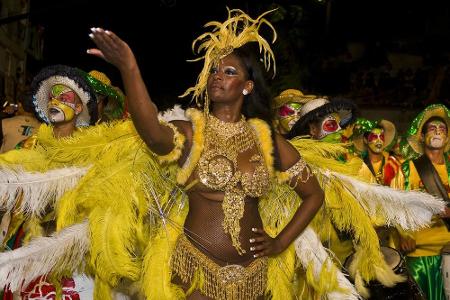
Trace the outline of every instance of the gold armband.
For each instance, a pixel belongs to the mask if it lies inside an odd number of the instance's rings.
[[[288,178],[288,182],[289,182],[295,177],[297,177],[294,187],[295,187],[297,182],[299,181],[303,183],[306,183],[313,175],[312,171],[309,168],[306,162],[301,158],[300,158],[296,163],[284,172],[287,176]]]
[[[179,132],[177,127],[171,123],[161,121],[161,124],[170,128],[173,130],[173,139],[174,147],[168,154],[164,155],[157,155],[158,159],[160,163],[170,163],[175,161],[179,159],[181,155],[184,145],[185,140],[185,136]]]

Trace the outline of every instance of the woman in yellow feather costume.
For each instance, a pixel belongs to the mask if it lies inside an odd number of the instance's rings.
[[[49,126],[43,126],[37,137],[37,147],[32,150],[14,151],[0,158],[1,170],[7,179],[0,184],[1,206],[10,208],[19,190],[27,195],[18,209],[27,215],[39,218],[43,207],[55,208],[57,231],[53,236],[32,240],[29,245],[8,253],[0,254],[0,284],[7,283],[13,289],[41,274],[51,273],[54,279],[82,270],[95,278],[94,298],[111,299],[117,290],[151,299],[202,299],[208,297],[218,299],[259,299],[265,297],[276,299],[304,298],[355,299],[359,297],[355,289],[333,263],[314,231],[308,225],[322,204],[323,193],[313,172],[332,197],[334,206],[349,204],[350,212],[336,208],[333,216],[344,227],[358,226],[347,216],[352,213],[377,217],[382,214],[389,223],[411,228],[425,226],[434,211],[439,211],[444,205],[427,197],[415,206],[421,218],[403,220],[393,214],[389,215],[379,204],[357,203],[354,197],[371,191],[364,183],[355,183],[344,174],[333,158],[342,148],[295,142],[291,144],[273,132],[270,126],[270,98],[266,99],[257,64],[249,58],[250,42],[256,42],[263,55],[263,63],[268,69],[274,62],[269,43],[258,34],[259,27],[264,24],[271,26],[263,15],[254,20],[239,10],[229,10],[229,17],[224,23],[212,22],[213,30],[199,37],[199,51],[205,51],[205,65],[195,86],[187,90],[186,95],[192,92],[203,110],[188,109],[185,121],[158,120],[156,107],[150,100],[133,54],[127,44],[111,32],[98,28],[92,28],[91,37],[98,47],[87,52],[105,59],[119,68],[123,79],[133,121],[119,121],[80,130],[71,137],[55,140]],[[75,172],[84,175],[73,185],[60,185]],[[365,282],[376,277],[368,268],[360,271]],[[298,150],[310,157],[311,167],[298,155]],[[337,193],[345,194],[345,204],[337,203]],[[35,182],[46,182],[44,188],[36,190]]]
[[[298,236],[306,227],[322,204],[323,194],[310,170],[294,148],[280,136],[275,136],[269,125],[270,117],[270,102],[259,66],[250,43],[256,42],[263,53],[263,62],[268,69],[273,62],[273,55],[267,41],[258,34],[259,27],[264,24],[271,26],[264,18],[265,13],[255,20],[238,10],[230,10],[228,19],[224,23],[212,22],[206,25],[215,27],[212,31],[199,37],[194,43],[200,42],[198,50],[205,50],[205,63],[196,85],[186,91],[186,95],[192,92],[204,110],[189,109],[187,113],[188,121],[178,121],[162,124],[157,120],[157,112],[147,93],[132,53],[126,44],[111,32],[94,27],[91,36],[99,49],[91,49],[89,53],[102,57],[117,67],[121,72],[129,101],[129,107],[135,126],[148,147],[155,153],[168,155],[176,150],[177,156],[173,157],[181,168],[177,173],[176,182],[187,191],[189,211],[177,224],[182,227],[184,231],[159,231],[144,253],[142,281],[150,283],[144,285],[144,294],[150,298],[160,298],[172,295],[177,298],[184,294],[191,299],[207,298],[222,299],[257,299],[267,295],[275,296],[276,292],[266,274],[274,267],[267,257],[276,256],[288,250]],[[269,193],[276,175],[274,166],[287,174],[286,183],[290,184],[303,201],[292,213],[292,218],[280,228],[279,222],[272,224],[263,223],[259,210],[259,204]],[[277,146],[278,162],[274,162],[274,141]],[[162,280],[159,289],[153,283],[158,276]],[[161,265],[161,261],[170,265],[169,272]],[[166,256],[161,260],[161,246]]]

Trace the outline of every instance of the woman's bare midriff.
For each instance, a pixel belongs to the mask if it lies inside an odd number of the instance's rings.
[[[184,227],[186,236],[196,247],[221,266],[229,264],[238,264],[246,266],[254,260],[253,254],[250,250],[251,245],[249,241],[254,235],[251,228],[262,228],[262,221],[258,209],[258,200],[253,198],[246,198],[245,205],[244,214],[240,221],[240,238],[241,246],[246,252],[241,256],[233,246],[229,234],[225,233],[222,224],[224,216],[222,206],[223,192],[206,192],[192,191],[188,193],[189,199],[189,212],[185,221]]]

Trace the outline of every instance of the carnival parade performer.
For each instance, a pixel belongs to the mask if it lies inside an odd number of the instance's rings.
[[[41,134],[48,129],[47,133],[58,138],[62,138],[70,136],[76,131],[78,126],[87,126],[96,121],[96,99],[92,88],[81,70],[66,65],[54,65],[42,69],[33,79],[32,86],[32,100],[35,113],[43,124],[51,124],[51,128],[44,125],[36,130],[35,134],[21,143],[20,147],[24,149],[31,149],[36,147],[36,135]],[[34,237],[50,234],[54,232],[54,215],[53,211],[37,216],[26,218],[22,212],[17,211],[7,212],[2,216],[1,229],[4,234],[0,240],[3,249],[17,249]],[[47,281],[45,274],[39,274],[28,286],[24,286],[19,293],[21,297],[30,298],[44,298],[55,293],[55,287]],[[65,278],[59,283],[62,287],[64,296],[71,297],[80,295],[73,290],[80,289],[80,281],[72,278]],[[15,153],[20,157],[20,152],[12,152],[3,158],[15,162]],[[4,298],[12,297],[11,293],[6,288]],[[34,164],[32,159],[28,164]],[[21,206],[19,201],[16,206]]]
[[[364,162],[359,172],[359,177],[371,182],[386,186],[390,186],[392,181],[398,172],[401,172],[400,163],[394,156],[390,155],[389,150],[393,147],[397,140],[397,133],[395,125],[391,122],[387,120],[372,121],[360,118],[357,121],[352,138],[353,147],[357,154],[362,158]],[[377,231],[380,241],[380,245],[384,246],[388,246],[389,242],[389,233],[390,229],[383,226],[377,227]]]
[[[400,169],[400,163],[395,157],[390,155],[389,151],[397,141],[397,137],[395,125],[391,122],[387,120],[372,121],[364,119],[360,121],[358,132],[353,135],[352,141],[356,151],[363,158],[364,162],[363,168],[361,169],[360,176],[366,178],[370,181],[383,185],[390,186],[392,180]]]
[[[414,119],[407,133],[406,140],[407,144],[402,147],[410,147],[416,153],[416,158],[407,160],[402,165],[402,172],[398,172],[392,183],[393,187],[409,190],[422,190],[443,199],[448,203],[449,199],[449,187],[450,165],[448,153],[450,147],[448,130],[450,126],[450,114],[448,108],[441,104],[435,104],[427,107]],[[444,299],[448,298],[444,295],[444,284],[441,270],[442,258],[441,252],[450,242],[450,235],[448,227],[449,210],[447,207],[445,212],[434,216],[432,226],[419,231],[399,231],[397,247],[406,254],[407,265],[412,275],[429,300]],[[446,293],[450,293],[450,286],[446,283]],[[447,269],[442,271],[448,272],[448,262]]]
[[[87,52],[105,59],[117,67],[121,74],[133,122],[124,120],[83,128],[79,134],[60,139],[38,135],[35,150],[17,150],[8,156],[0,156],[1,171],[8,176],[0,182],[1,206],[10,210],[16,203],[18,190],[24,195],[19,209],[32,216],[39,215],[50,209],[55,213],[56,233],[51,236],[38,238],[17,250],[0,254],[0,282],[17,289],[36,275],[51,273],[54,279],[80,270],[95,278],[94,295],[95,299],[112,299],[115,290],[150,299],[260,299],[264,297],[273,299],[302,298],[303,292],[297,281],[300,275],[314,293],[307,298],[355,299],[359,297],[354,287],[334,264],[312,228],[308,226],[322,205],[324,197],[322,186],[334,200],[337,193],[343,193],[345,204],[353,202],[350,210],[335,210],[335,215],[347,229],[356,228],[350,217],[355,210],[360,214],[383,214],[390,223],[406,229],[422,228],[428,224],[431,215],[442,210],[442,203],[423,193],[394,193],[382,199],[388,200],[399,196],[411,198],[411,208],[405,214],[416,213],[417,219],[405,218],[368,205],[358,207],[360,195],[370,193],[371,186],[345,184],[330,169],[324,171],[308,166],[296,147],[274,132],[271,126],[270,99],[267,94],[258,52],[266,69],[276,66],[270,44],[257,31],[266,24],[273,29],[265,17],[268,12],[254,19],[239,10],[230,10],[226,22],[209,22],[212,30],[200,36],[194,44],[202,55],[204,66],[194,87],[188,89],[184,95],[192,94],[201,109],[186,110],[187,121],[158,118],[158,110],[150,98],[133,53],[127,44],[112,32],[92,27],[91,37],[97,46]],[[371,255],[364,260],[358,284],[362,285],[377,276],[376,272],[392,279],[386,266],[374,265]],[[36,164],[22,164],[12,158],[20,155],[24,158],[39,158]],[[82,176],[77,178],[61,174],[68,165]],[[38,190],[31,182],[46,181]],[[69,178],[71,184],[60,185]]]
[[[172,126],[162,125],[158,122],[157,113],[144,85],[132,53],[123,41],[112,33],[101,29],[93,29],[92,38],[101,50],[89,50],[92,54],[100,56],[116,66],[121,72],[134,124],[147,145],[155,152],[164,155],[174,149],[173,136],[180,134],[186,138],[178,164],[185,165],[188,157],[189,171],[177,178],[183,186],[188,186],[189,212],[184,222],[184,232],[177,239],[171,258],[171,269],[174,275],[173,282],[178,284],[192,295],[221,298],[225,295],[235,295],[236,299],[251,299],[263,296],[267,285],[267,256],[275,256],[286,250],[306,227],[322,204],[323,193],[311,172],[296,150],[280,136],[275,134],[270,126],[270,100],[256,59],[249,42],[257,42],[264,50],[264,59],[267,67],[274,63],[268,43],[254,32],[259,22],[264,23],[263,15],[254,21],[238,11],[233,11],[228,21],[209,34],[217,38],[213,39],[206,34],[197,40],[206,49],[205,64],[195,87],[189,89],[185,95],[193,92],[204,111],[190,110],[191,121],[174,121]],[[302,199],[302,203],[294,213],[292,218],[281,231],[265,230],[258,208],[258,198],[266,196],[275,170],[288,174],[288,182]],[[252,24],[241,32],[224,32],[228,25],[239,22]],[[222,281],[221,276],[237,279],[240,283],[230,286]],[[195,286],[195,278],[199,271],[203,274],[204,286]],[[268,151],[276,153],[272,158]]]
[[[284,136],[289,132],[300,117],[300,110],[301,106],[310,100],[317,97],[313,95],[304,95],[300,90],[294,89],[288,89],[283,91],[277,96],[273,100],[273,104],[272,106],[274,118],[274,127],[280,134]]]

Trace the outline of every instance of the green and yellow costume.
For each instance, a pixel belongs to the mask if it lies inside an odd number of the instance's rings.
[[[412,275],[428,298],[432,300],[444,299],[443,286],[443,280],[441,270],[441,251],[444,246],[450,242],[450,233],[447,228],[442,219],[436,215],[430,227],[417,231],[410,231],[406,232],[399,230],[399,234],[410,237],[415,240],[416,245],[415,250],[407,254],[406,258],[408,267]],[[423,144],[420,140],[420,136],[422,128],[429,119],[436,116],[442,118],[446,123],[448,129],[450,124],[450,115],[448,109],[443,105],[438,104],[429,106],[414,119],[408,132],[407,138],[408,144],[403,145],[403,147],[408,147],[407,151],[414,151],[415,157],[423,155]],[[392,182],[392,187],[401,189],[426,191],[423,183],[412,159],[405,161],[402,165],[402,172],[399,172]],[[445,188],[449,191],[449,185],[450,167],[448,149],[450,145],[446,145],[444,157],[445,164],[432,164]],[[398,243],[394,235],[394,244]]]

